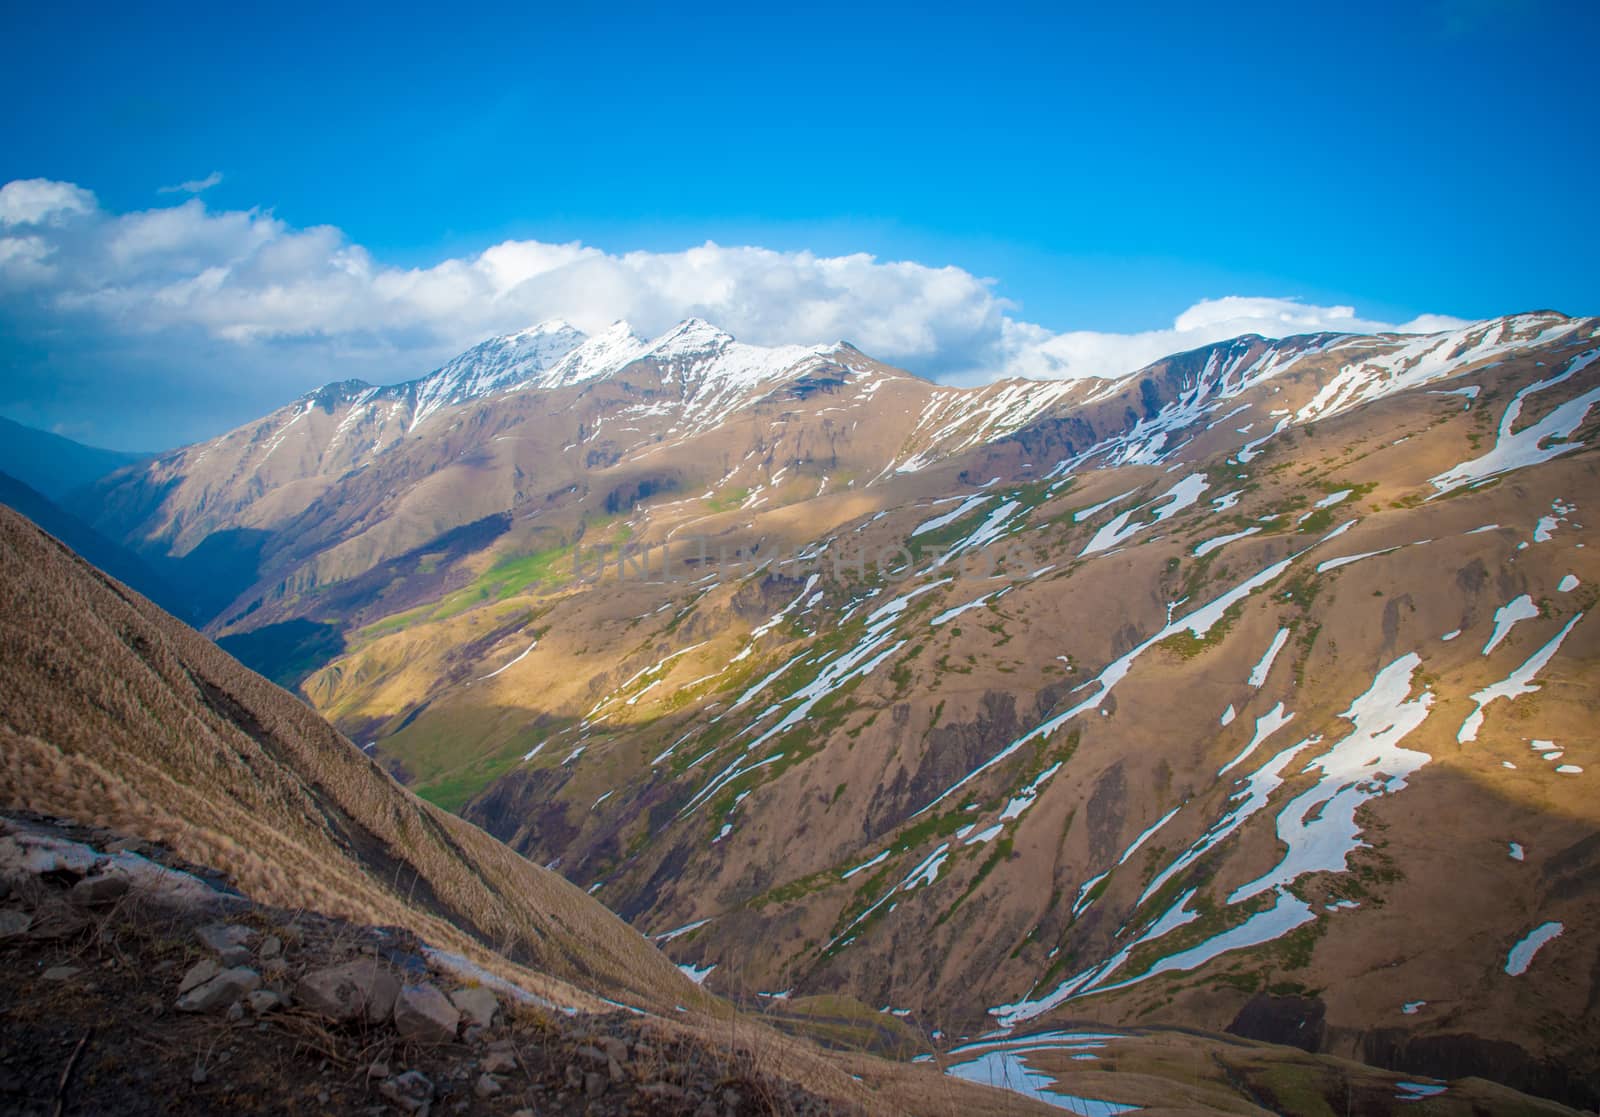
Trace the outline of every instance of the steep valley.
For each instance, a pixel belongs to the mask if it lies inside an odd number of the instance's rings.
[[[941,388],[848,347],[757,351],[695,320],[652,342],[619,327],[593,339],[553,324],[489,343],[410,386],[333,385],[244,429],[112,474],[75,507],[103,533],[161,559],[231,555],[210,635],[289,686],[411,789],[569,880],[646,935],[708,991],[778,1017],[810,998],[843,997],[913,1026],[931,1051],[1069,1029],[1202,1029],[1450,1081],[1472,1074],[1575,1107],[1599,1106],[1600,741],[1594,730],[1600,564],[1589,547],[1600,428],[1600,321],[1531,313],[1442,334],[1238,339],[1169,358],[1127,378]],[[1055,1067],[1043,1041],[1027,1065]]]

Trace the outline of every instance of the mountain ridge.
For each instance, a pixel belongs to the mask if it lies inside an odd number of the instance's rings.
[[[350,652],[305,682],[314,703],[359,730],[404,777],[562,870],[652,932],[699,924],[667,945],[685,964],[726,968],[765,989],[847,989],[973,1032],[990,1009],[1015,1027],[1045,1026],[1086,1010],[1126,1022],[1178,995],[1178,1018],[1226,1027],[1254,993],[1323,1003],[1328,1049],[1438,1074],[1441,1065],[1351,1022],[1392,1019],[1417,1045],[1476,1059],[1527,1030],[1496,1022],[1567,1005],[1553,1031],[1568,1040],[1501,1072],[1523,1083],[1558,1081],[1546,1067],[1572,1058],[1583,986],[1546,971],[1537,1008],[1499,973],[1523,928],[1462,916],[1464,941],[1405,957],[1423,1001],[1445,1005],[1407,1019],[1357,963],[1401,928],[1456,907],[1429,887],[1395,890],[1390,874],[1437,876],[1432,843],[1387,801],[1474,803],[1465,816],[1498,818],[1525,857],[1578,858],[1594,815],[1575,800],[1592,761],[1575,707],[1593,660],[1591,571],[1576,506],[1594,477],[1594,321],[1520,316],[1422,338],[1315,337],[1286,346],[1243,340],[1160,361],[1112,396],[1076,400],[1064,427],[1029,428],[834,496],[772,474],[733,508],[674,496],[646,502],[627,521],[636,545],[701,530],[785,565],[703,566],[656,587],[609,573],[599,593],[568,577],[492,595],[478,608],[424,607],[363,628]],[[1283,765],[1298,751],[1357,750],[1382,716],[1418,723],[1424,772],[1375,784],[1357,834],[1407,833],[1392,853],[1365,837],[1333,868],[1248,891],[1274,865],[1272,827],[1311,777]],[[1454,739],[1474,703],[1521,661],[1541,695],[1526,736],[1558,742],[1529,775],[1503,720],[1487,753]],[[1450,870],[1518,896],[1530,914],[1558,901],[1529,878],[1500,879],[1517,861],[1481,841]],[[1153,980],[1151,968],[1247,927],[1255,953],[1197,955],[1199,981]],[[913,551],[909,589],[856,565],[846,547],[875,554],[897,540]],[[934,557],[931,546],[976,555],[1006,545],[999,582]],[[1248,771],[1250,815],[1233,816],[1226,791],[1235,771]],[[980,901],[1003,919],[992,947],[967,911]],[[1443,499],[1462,463],[1476,461],[1471,488]],[[1532,607],[1527,616],[1503,646],[1490,629]],[[1555,950],[1568,951],[1582,916],[1567,913]],[[1097,405],[1124,420],[1096,430],[1083,413]],[[1508,448],[1551,437],[1548,459]],[[1188,702],[1164,711],[1158,697],[1176,687]],[[1483,992],[1447,997],[1452,981]]]
[[[253,540],[249,567],[209,632],[271,649],[311,630],[336,638],[292,649],[301,693],[399,780],[604,900],[715,990],[850,996],[916,1018],[960,1048],[1001,1027],[1032,1034],[1078,1020],[1228,1030],[1445,1079],[1481,1063],[1501,1082],[1587,1106],[1599,1083],[1586,1016],[1596,874],[1585,842],[1599,824],[1585,782],[1600,765],[1582,713],[1596,655],[1596,571],[1581,506],[1597,477],[1600,321],[1530,313],[1426,335],[1243,337],[1173,355],[1120,379],[940,387],[846,349],[754,364],[720,330],[691,323],[656,358],[631,359],[614,374],[535,391],[511,387],[440,409],[418,428],[396,400],[288,411],[117,478],[98,492],[144,544],[171,553]]]

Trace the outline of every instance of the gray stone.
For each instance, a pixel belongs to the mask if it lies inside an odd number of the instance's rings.
[[[69,965],[58,965],[45,970],[42,975],[43,979],[49,981],[66,981],[82,972],[82,968]]]
[[[500,1094],[503,1088],[494,1077],[487,1073],[479,1075],[473,1086],[475,1096],[481,1099],[485,1099]]]
[[[203,959],[188,970],[181,980],[178,991],[180,995],[188,992],[192,989],[211,980],[221,972],[221,967],[214,961],[210,959]]]
[[[600,1074],[593,1072],[587,1072],[584,1077],[584,1087],[586,1095],[591,1098],[597,1098],[603,1094],[607,1087],[606,1079]]]
[[[275,1010],[281,1006],[281,1000],[278,994],[270,990],[263,989],[252,992],[248,995],[247,1000],[250,1010],[258,1016]]]
[[[131,880],[127,875],[113,870],[79,880],[69,891],[69,901],[82,907],[99,907],[114,903],[130,892]]]
[[[263,942],[259,950],[260,957],[264,959],[271,959],[276,958],[281,954],[283,947],[282,940],[276,935],[269,935]]]
[[[386,1019],[393,1009],[401,986],[394,975],[374,960],[360,959],[349,963],[312,972],[303,976],[295,986],[294,997],[298,1006],[338,1022],[349,1022],[365,1016],[368,1021],[376,1023]]]
[[[245,1015],[245,1009],[243,1003],[238,1000],[229,1005],[225,1012],[225,1017],[228,1022],[235,1023],[242,1021]]]
[[[254,934],[248,928],[238,925],[209,924],[196,929],[196,936],[203,945],[214,952],[224,966],[238,967],[249,961],[251,957],[247,945]]]
[[[0,939],[25,934],[31,926],[33,921],[31,916],[25,912],[11,909],[0,910]]]
[[[433,1086],[430,1080],[420,1072],[413,1070],[383,1081],[378,1088],[380,1093],[406,1112],[414,1113],[428,1106],[433,1096]]]
[[[366,1073],[369,1079],[386,1079],[390,1077],[391,1071],[389,1065],[385,1062],[375,1062],[369,1066]]]
[[[598,1046],[604,1051],[609,1058],[621,1062],[626,1062],[628,1057],[627,1045],[621,1040],[612,1036],[602,1036],[596,1041]]]
[[[175,1005],[179,1011],[195,1013],[210,1013],[227,1007],[260,987],[260,977],[255,971],[244,967],[235,967],[224,971],[180,996]]]
[[[457,988],[450,995],[451,1002],[460,1012],[467,1024],[487,1027],[492,1026],[498,1011],[498,1002],[493,992],[482,986]]]
[[[510,1051],[500,1050],[491,1050],[482,1062],[483,1070],[489,1073],[506,1073],[514,1071],[517,1067],[516,1057]]]
[[[394,1005],[393,1017],[396,1028],[402,1038],[423,1042],[443,1043],[455,1040],[461,1014],[436,987],[428,984],[409,984],[402,987]]]

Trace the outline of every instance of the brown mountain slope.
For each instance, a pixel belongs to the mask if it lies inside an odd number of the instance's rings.
[[[166,846],[186,862],[220,872],[259,906],[403,928],[444,954],[441,966],[463,973],[477,965],[569,1013],[605,1015],[621,1005],[663,1034],[843,1103],[887,1114],[1040,1114],[1051,1110],[1014,1094],[948,1080],[932,1070],[846,1052],[827,1055],[706,994],[624,923],[561,878],[534,866],[476,828],[413,797],[300,702],[243,668],[204,638],[97,571],[11,510],[0,507],[0,809],[34,812],[76,822],[85,833],[117,832]],[[116,976],[90,989],[105,1012],[97,1019],[77,1000],[50,1025],[76,1020],[117,1035],[138,1029],[152,995],[160,1004],[171,981],[134,986]],[[1157,1075],[1131,1076],[1126,1089],[1174,1112],[1217,1112],[1204,1098],[1218,1098],[1225,1112],[1261,1113],[1222,1083],[1197,1091]],[[32,1029],[38,1005],[64,993],[31,971],[12,974],[31,999],[28,1011],[5,1019],[20,1048],[60,1047]],[[36,936],[10,942],[8,957],[64,962],[81,973],[82,947],[72,941]],[[269,1112],[302,1111],[297,1090],[282,1086],[274,1104],[270,1076],[251,1087]],[[138,929],[138,948],[182,959],[192,938],[163,944],[153,923]],[[104,1066],[130,1089],[147,1092],[159,1077],[132,1075],[114,1061]],[[166,1104],[145,1094],[131,1108],[144,1112]],[[20,1076],[7,1069],[0,1091],[9,1097]],[[1380,1078],[1364,1085],[1369,1091],[1393,1088]],[[127,930],[106,924],[106,943]],[[651,1112],[678,1112],[669,1099]],[[274,1038],[277,1061],[289,1050]],[[9,922],[0,937],[18,935]]]
[[[441,407],[267,535],[270,575],[233,621],[267,640],[295,621],[335,625],[346,650],[305,682],[313,701],[412,785],[597,894],[723,992],[851,995],[954,1037],[1082,1020],[1239,1030],[1447,1078],[1472,1067],[1545,1095],[1591,1104],[1597,1093],[1594,798],[1595,570],[1582,507],[1595,488],[1600,322],[1533,313],[1427,336],[1243,338],[1172,357],[1119,381],[953,392],[837,352],[708,413],[689,406],[716,360],[632,359],[604,377],[494,393]],[[291,417],[254,452],[275,454],[314,424]],[[652,558],[616,566],[620,547]]]
[[[1282,351],[1252,339],[1164,361],[1091,406],[1125,416],[1064,450],[1056,416],[868,487],[771,502],[658,498],[622,522],[633,546],[702,533],[715,543],[710,559],[676,551],[667,575],[575,578],[570,551],[478,597],[438,599],[356,632],[349,652],[306,683],[315,700],[425,791],[586,886],[724,989],[850,993],[958,1034],[1077,1020],[1238,1028],[1433,1074],[1476,1066],[1523,1087],[1591,1105],[1597,1088],[1596,851],[1596,566],[1585,506],[1595,488],[1600,389],[1595,323],[1534,314],[1435,338],[1310,338]],[[908,577],[858,559],[908,550]],[[806,560],[757,570],[747,560],[805,549]]]
[[[170,844],[185,857],[229,871],[242,889],[268,903],[312,907],[366,921],[406,926],[445,949],[485,958],[490,949],[599,993],[664,1007],[695,1001],[700,992],[625,925],[556,875],[536,868],[475,828],[405,792],[301,703],[247,671],[208,641],[86,565],[8,509],[0,509],[0,691],[6,698],[0,717],[0,797],[10,804],[118,828]]]
[[[348,625],[473,583],[486,567],[462,559],[460,531],[469,531],[474,553],[494,542],[494,557],[563,546],[661,493],[690,497],[704,492],[733,508],[747,500],[770,504],[867,485],[892,470],[932,461],[1018,427],[1050,408],[1087,395],[1093,385],[1008,382],[970,389],[942,388],[873,360],[845,344],[814,351],[746,347],[700,323],[689,322],[647,347],[608,351],[604,374],[517,384],[493,379],[490,393],[423,401],[413,384],[381,389],[359,384],[333,384],[247,426],[107,478],[78,508],[104,532],[145,553],[183,559],[218,583],[213,631],[245,631],[300,620]],[[1073,425],[1080,435],[1090,427],[1082,416]]]

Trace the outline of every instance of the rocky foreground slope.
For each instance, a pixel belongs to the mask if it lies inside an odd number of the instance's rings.
[[[144,840],[37,816],[0,817],[0,983],[6,1007],[0,1018],[0,1108],[11,1114],[220,1112],[239,1113],[381,1112],[511,1114],[847,1114],[860,1108],[817,1097],[763,1069],[759,1046],[732,1032],[718,1049],[683,1027],[614,1009],[600,1016],[571,1012],[422,942],[409,932],[252,903],[203,870]]]

